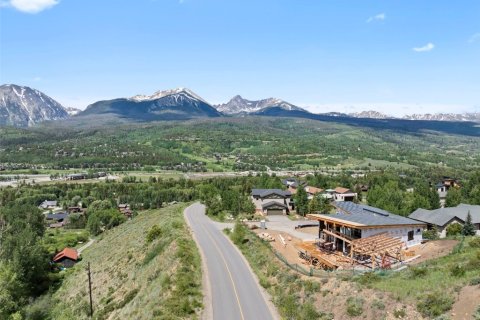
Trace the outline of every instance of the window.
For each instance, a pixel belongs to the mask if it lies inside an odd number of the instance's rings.
[[[420,233],[421,231],[421,229],[417,229],[417,233]]]
[[[413,231],[409,231],[408,234],[408,241],[412,241],[414,238],[414,231],[412,230]]]

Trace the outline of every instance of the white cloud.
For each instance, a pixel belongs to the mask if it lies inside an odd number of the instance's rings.
[[[427,52],[433,50],[435,46],[433,43],[427,43],[427,44],[421,47],[415,47],[414,46],[413,51],[418,52]]]
[[[386,19],[386,14],[384,13],[380,13],[374,16],[369,17],[366,21],[368,23],[375,21],[382,21]]]
[[[58,4],[60,0],[11,0],[8,2],[3,2],[1,6],[7,6],[12,7],[20,11],[34,14],[44,10],[52,7]]]
[[[476,33],[474,34],[470,37],[468,41],[469,43],[473,43],[480,40],[480,33]]]

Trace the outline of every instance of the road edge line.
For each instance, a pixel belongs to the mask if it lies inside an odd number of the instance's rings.
[[[183,210],[183,215],[188,227],[188,230],[194,241],[196,245],[201,257],[202,279],[202,286],[204,290],[203,299],[204,308],[201,313],[200,318],[204,320],[209,320],[213,319],[213,307],[212,292],[208,274],[208,271],[206,263],[206,257],[202,249],[200,248],[198,240],[191,226],[191,224],[186,214],[187,209],[197,204],[202,204],[199,202],[195,202]]]
[[[260,281],[258,277],[251,267],[250,264],[241,251],[233,241],[221,230],[221,232],[226,239],[230,242],[235,249],[240,255],[247,267],[250,272],[253,276],[258,286],[263,297],[265,302],[270,310],[274,320],[278,320],[282,319],[279,314],[277,309],[273,303],[271,295],[267,292],[265,288],[260,285]]]

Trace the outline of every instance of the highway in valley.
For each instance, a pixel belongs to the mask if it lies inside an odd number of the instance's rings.
[[[196,202],[185,210],[185,216],[193,234],[195,240],[201,252],[204,269],[204,291],[206,295],[205,318],[219,320],[261,320],[278,319],[278,315],[273,306],[261,289],[256,278],[247,264],[245,259],[233,244],[205,214],[205,206]]]

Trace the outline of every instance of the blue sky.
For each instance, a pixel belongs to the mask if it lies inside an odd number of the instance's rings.
[[[237,93],[248,99],[277,97],[317,112],[335,111],[347,112],[363,109],[371,109],[394,115],[409,113],[480,111],[480,0],[455,1],[439,0],[411,1],[393,0],[387,1],[255,0],[94,0],[0,0],[0,82],[27,85],[41,90],[66,106],[82,108],[97,100],[151,93],[161,89],[188,87],[212,103],[225,102]]]

